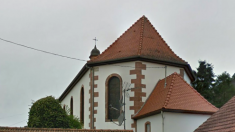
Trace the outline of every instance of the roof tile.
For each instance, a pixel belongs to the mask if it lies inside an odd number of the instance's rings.
[[[235,100],[235,96],[234,96],[224,105],[215,113],[209,118],[201,125],[194,131],[196,132],[230,132],[235,131]]]
[[[160,110],[178,110],[193,113],[213,113],[217,111],[218,109],[201,96],[198,92],[187,83],[181,76],[176,73],[173,73],[173,74],[169,76],[166,79],[167,86],[164,88],[165,83],[165,79],[160,80],[141,109],[137,113],[133,118],[135,119],[143,117]]]
[[[187,62],[186,62],[175,54],[166,43],[147,18],[143,16],[136,22],[126,31],[111,45],[102,53],[98,56],[95,58],[90,60],[89,62],[94,62],[111,61],[113,60],[125,58],[139,56],[146,57],[151,59],[155,59],[168,62],[179,63],[187,64]]]

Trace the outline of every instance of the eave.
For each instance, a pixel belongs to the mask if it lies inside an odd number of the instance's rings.
[[[134,115],[132,118],[133,119],[137,120],[135,119],[140,119],[151,116],[157,114],[161,113],[161,111],[164,112],[180,113],[197,114],[210,115],[211,115],[215,113],[216,112],[206,111],[202,111],[188,110],[174,109],[167,109],[164,108],[157,110],[143,115],[135,117]]]
[[[60,103],[73,88],[77,83],[83,76],[88,70],[89,68],[88,69],[87,64],[85,64],[80,71],[69,85],[59,98]]]
[[[185,70],[191,81],[191,82],[195,81],[195,77],[189,64],[187,63],[183,63],[167,61],[161,60],[154,58],[147,57],[143,56],[131,56],[133,57],[128,57],[124,58],[116,59],[104,61],[94,62],[91,61],[86,64],[90,67],[104,65],[119,63],[125,62],[136,61],[142,61],[154,63],[165,65],[180,67],[184,69],[185,69]]]

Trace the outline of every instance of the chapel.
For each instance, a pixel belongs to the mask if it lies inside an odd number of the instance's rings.
[[[170,132],[188,132],[193,131],[213,114],[218,110],[218,109],[201,96],[191,85],[195,78],[190,65],[184,60],[175,54],[146,17],[144,15],[138,20],[118,38],[104,51],[101,54],[96,46],[91,50],[90,59],[71,82],[59,98],[63,108],[67,105],[70,109],[70,113],[78,117],[83,124],[84,129],[130,129],[136,132],[153,132],[157,131]]]

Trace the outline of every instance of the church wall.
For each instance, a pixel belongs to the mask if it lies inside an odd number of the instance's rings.
[[[165,65],[158,64],[146,62],[136,61],[132,61],[134,62],[117,63],[119,64],[108,65],[96,66],[95,68],[97,69],[94,76],[98,76],[98,80],[95,80],[95,84],[98,86],[93,91],[98,93],[98,97],[94,97],[94,102],[98,102],[98,106],[93,109],[97,110],[97,114],[94,115],[95,121],[94,125],[96,129],[101,129],[105,128],[110,129],[123,129],[123,124],[122,126],[118,126],[116,125],[112,122],[105,120],[105,108],[106,110],[105,99],[106,94],[105,87],[105,83],[108,77],[113,74],[117,74],[121,76],[123,84],[125,82],[132,83],[130,87],[130,88],[134,88],[136,85],[135,81],[139,80],[141,82],[136,84],[141,85],[143,85],[142,91],[140,96],[142,97],[142,101],[140,101],[140,104],[143,104],[157,83],[159,79],[161,79],[165,78],[165,68],[163,68]],[[137,112],[135,108],[134,103],[135,102],[131,97],[134,97],[134,93],[136,95],[135,91],[133,90],[128,92],[130,95],[130,98],[126,98],[126,128],[135,130],[136,123],[135,125],[134,121],[130,117],[135,113],[133,112]],[[170,66],[167,66],[167,73],[166,77],[175,72],[179,73],[180,75],[180,69],[183,70],[183,75],[185,79],[188,83],[190,82],[189,78],[182,68]],[[139,69],[140,71],[136,70],[135,66],[139,65],[146,68]],[[151,68],[153,67],[162,67],[160,68]],[[130,66],[128,67],[120,67],[122,66]],[[137,106],[139,111],[140,106]],[[140,79],[137,79],[139,75]]]
[[[151,132],[162,132],[162,119],[161,114],[157,114],[155,115],[154,115],[140,119],[137,120],[137,132],[145,132],[145,124],[146,122],[150,122]],[[176,131],[171,131],[174,132]]]
[[[105,106],[106,101],[105,97],[106,95],[106,80],[113,74],[118,74],[122,80],[122,84],[126,83],[131,84],[129,88],[133,88],[135,87],[142,86],[142,89],[136,89],[128,91],[130,97],[125,98],[126,100],[126,129],[131,129],[135,130],[136,126],[136,122],[130,118],[132,115],[139,110],[139,109],[145,101],[157,83],[159,79],[163,79],[165,76],[165,68],[163,68],[165,65],[158,64],[146,62],[136,61],[131,62],[119,63],[110,65],[96,66],[94,74],[95,78],[94,85],[95,83],[94,93],[95,97],[94,98],[94,127],[97,129],[124,129],[123,123],[121,127],[117,125],[112,122],[106,120],[105,116],[106,108],[106,104]],[[76,116],[80,117],[80,96],[81,88],[84,84],[84,94],[85,98],[84,101],[85,106],[84,111],[85,115],[84,116],[84,129],[90,129],[91,114],[89,101],[91,97],[89,93],[91,80],[90,75],[91,77],[91,72],[89,69],[86,74],[82,78],[74,87],[70,92],[64,99],[62,102],[62,105],[65,104],[70,107],[70,100],[73,95],[73,108],[74,108],[73,112]],[[171,66],[167,66],[167,76],[175,72],[180,73],[180,68]],[[191,82],[184,70],[183,75],[186,81]],[[134,95],[141,97],[141,100],[134,98],[133,99]],[[152,68],[154,67],[162,67],[160,68]],[[142,68],[135,68],[139,66]]]
[[[90,79],[89,78],[89,71],[90,73],[89,69],[87,72],[82,78],[74,87],[63,100],[61,103],[63,107],[64,104],[70,107],[70,100],[73,95],[73,115],[74,115],[80,118],[80,94],[82,86],[84,86],[84,128],[89,129],[89,122],[90,124],[89,115],[89,106],[90,108],[89,101],[89,97],[90,99],[89,92],[89,87],[90,89],[89,83]]]
[[[164,115],[164,126],[165,132],[192,132],[197,128],[212,115],[195,114],[179,113],[165,112]]]
[[[145,102],[149,95],[152,91],[154,87],[155,87],[159,80],[165,78],[165,69],[165,65],[158,64],[154,63],[144,62],[142,63],[146,65],[146,70],[144,70],[143,69],[142,74],[145,75],[145,78],[141,80],[143,84],[146,84],[146,88],[143,89],[143,92],[146,92],[146,97],[142,97],[142,101]],[[176,73],[180,74],[180,69],[184,70],[179,67],[167,66],[167,74],[166,76],[168,76],[175,72],[178,72]],[[185,71],[183,71],[185,81],[190,84],[190,80],[188,76]]]
[[[98,75],[99,79],[94,82],[97,84],[97,89],[96,87],[95,92],[99,92],[99,96],[97,97],[95,97],[95,102],[98,102],[97,113],[98,114],[95,114],[96,121],[95,123],[96,129],[122,129],[124,128],[123,123],[121,127],[117,125],[112,122],[106,121],[105,118],[105,107],[106,109],[105,100],[106,102],[105,97],[106,94],[105,89],[105,84],[106,80],[109,76],[113,74],[117,74],[120,75],[122,79],[122,83],[126,82],[130,84],[131,83],[131,79],[135,79],[135,75],[130,75],[130,70],[133,69],[134,69],[135,63],[133,62],[127,62],[125,63],[120,63],[112,65],[104,65],[97,67],[96,68],[100,69],[94,74],[97,75]],[[132,118],[131,120],[131,115],[135,113],[134,112],[133,110],[128,110],[130,106],[133,106],[133,102],[128,100],[130,99],[129,98],[125,98],[126,100],[126,129],[131,129],[131,125],[133,122]],[[116,65],[121,65],[126,66],[130,66],[132,67],[127,67],[113,66]],[[128,92],[131,97],[133,96],[133,93],[129,91]],[[130,88],[134,86],[132,85],[131,85]],[[116,123],[118,123],[117,120]]]
[[[191,82],[189,76],[185,76],[186,75],[188,74],[184,71],[184,80],[189,84],[191,85]]]

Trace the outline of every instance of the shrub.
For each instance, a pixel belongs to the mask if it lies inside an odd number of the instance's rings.
[[[71,122],[68,116],[64,110],[62,108],[58,100],[51,96],[50,96],[40,99],[34,103],[33,104],[29,112],[28,127],[43,128],[70,128],[70,122]]]

